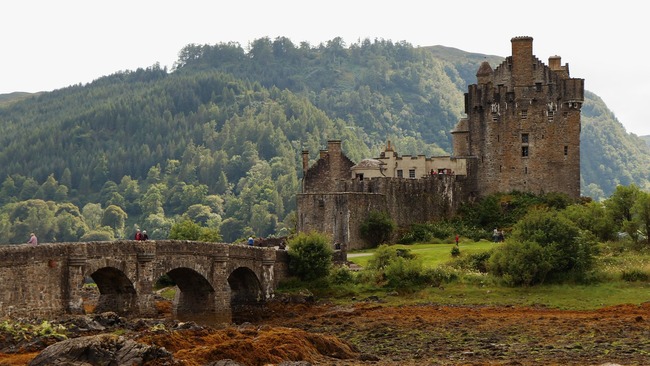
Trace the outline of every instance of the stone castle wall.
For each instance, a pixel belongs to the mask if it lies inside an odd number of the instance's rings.
[[[333,243],[344,243],[348,250],[361,249],[368,246],[360,236],[359,228],[371,211],[387,212],[399,227],[407,227],[413,223],[423,223],[452,217],[461,205],[469,199],[475,190],[474,181],[465,176],[438,175],[423,179],[393,178],[376,178],[360,180],[339,180],[336,192],[308,193],[297,195],[300,231],[309,231],[313,230],[332,234]]]

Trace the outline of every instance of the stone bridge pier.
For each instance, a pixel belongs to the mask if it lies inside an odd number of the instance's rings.
[[[100,295],[93,312],[113,311],[124,316],[155,317],[159,315],[155,285],[159,279],[167,276],[177,287],[172,304],[173,316],[180,319],[205,319],[221,322],[230,322],[234,312],[257,305],[272,297],[278,282],[287,276],[287,254],[281,250],[230,244],[183,241],[150,241],[140,242],[128,241],[44,244],[36,246],[20,245],[0,246],[0,316],[49,318],[66,313],[81,314],[89,310],[84,301],[84,286],[96,286]]]

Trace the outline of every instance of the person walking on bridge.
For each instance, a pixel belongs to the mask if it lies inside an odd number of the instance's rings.
[[[37,245],[38,243],[38,242],[37,238],[33,232],[32,234],[31,232],[29,241],[26,243],[33,245]]]

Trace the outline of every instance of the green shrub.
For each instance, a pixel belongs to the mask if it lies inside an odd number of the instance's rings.
[[[355,282],[355,273],[348,268],[343,266],[336,266],[330,273],[329,277],[331,283],[336,284],[351,284]]]
[[[633,268],[635,269],[624,270],[621,274],[621,279],[628,282],[645,282],[650,281],[650,274],[646,271],[639,269]]]
[[[451,250],[451,256],[453,257],[457,257],[461,255],[460,250],[458,246],[453,246]]]
[[[595,249],[594,238],[589,232],[582,231],[572,222],[555,211],[547,210],[533,210],[515,225],[512,235],[511,240],[494,251],[490,260],[490,269],[495,275],[502,276],[510,285],[523,285],[527,286],[542,283],[547,279],[556,282],[561,282],[571,279],[581,280],[593,266]]]
[[[464,270],[477,272],[484,273],[488,273],[488,264],[492,251],[484,251],[486,252],[474,253],[462,257],[458,257],[453,263],[453,267]]]
[[[325,234],[317,232],[312,232],[308,233],[300,233],[288,240],[289,270],[291,274],[299,277],[300,279],[308,281],[327,276],[332,266],[332,261],[333,251],[330,244],[330,240]]]
[[[391,262],[396,260],[399,258],[411,259],[415,256],[407,249],[396,248],[385,244],[379,246],[371,258],[369,259],[367,267],[370,269],[377,269],[381,270],[387,267]]]
[[[389,287],[395,288],[399,287],[402,288],[406,287],[408,288],[422,285],[428,283],[422,262],[418,260],[399,257],[391,262],[384,269],[385,276]]]
[[[359,229],[362,238],[368,242],[373,247],[375,247],[389,239],[397,226],[386,212],[371,211],[366,219],[361,224]]]
[[[526,241],[522,243],[511,242],[507,242],[497,249],[490,258],[488,267],[491,273],[502,277],[506,284],[513,286],[528,286],[543,283],[548,273],[553,267],[543,247],[535,242]]]
[[[400,237],[397,242],[400,244],[410,244],[418,242],[422,243],[426,243],[431,241],[433,237],[432,233],[427,224],[414,224],[410,226],[409,230]]]

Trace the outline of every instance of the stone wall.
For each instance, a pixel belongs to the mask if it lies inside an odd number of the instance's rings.
[[[474,181],[465,176],[437,175],[423,179],[393,178],[371,178],[373,179],[339,181],[335,192],[325,193],[311,193],[299,194],[297,198],[299,216],[298,221],[299,231],[318,231],[332,234],[332,244],[343,243],[346,250],[362,249],[368,246],[360,236],[359,228],[371,211],[387,212],[399,227],[407,227],[414,223],[423,223],[451,217],[455,213],[462,203],[467,201],[475,189]]]

